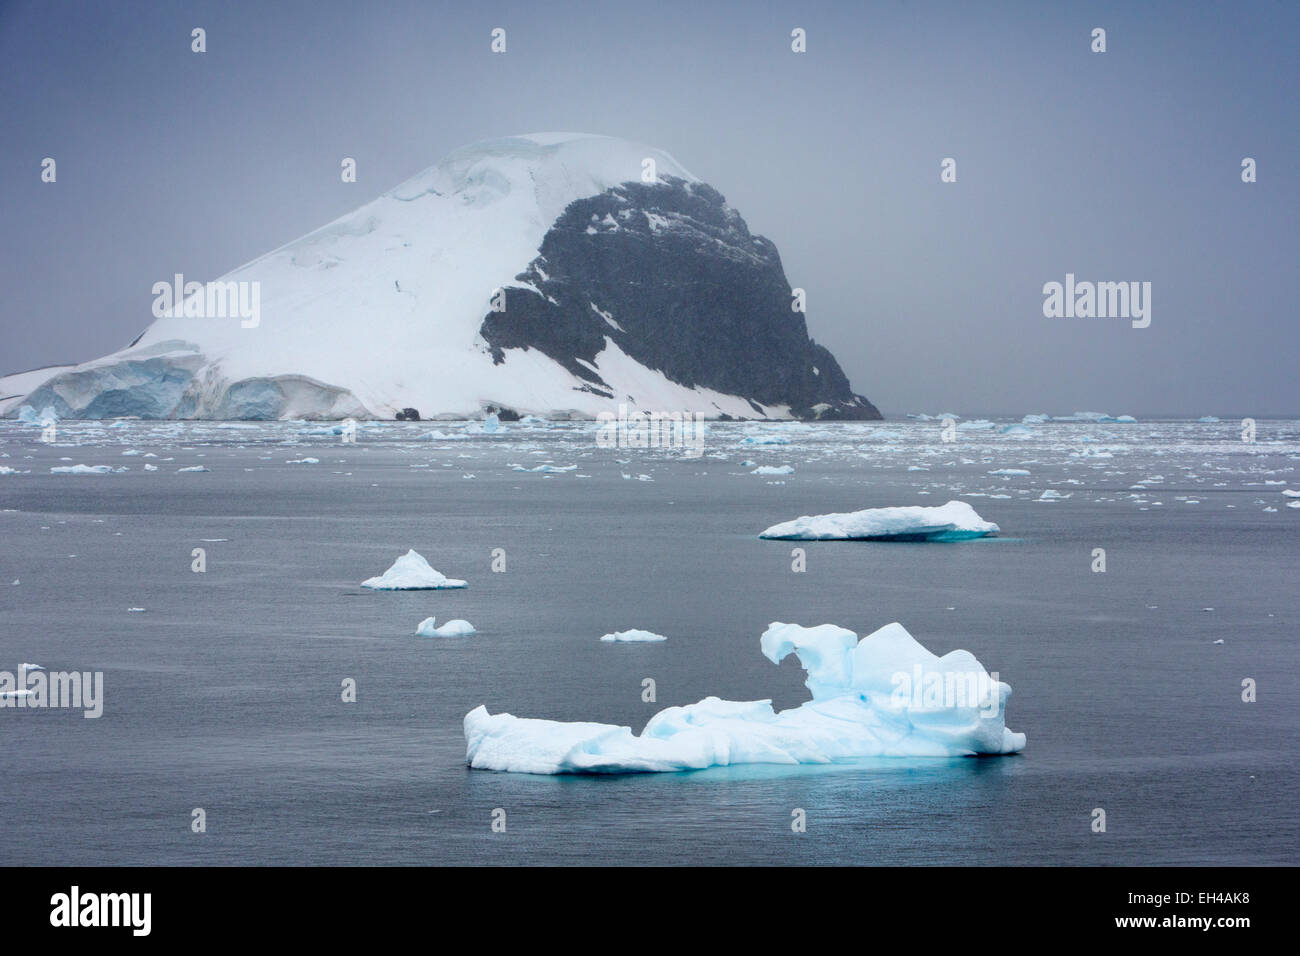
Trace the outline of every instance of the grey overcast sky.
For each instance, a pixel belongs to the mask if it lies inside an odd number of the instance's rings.
[[[152,284],[177,272],[210,279],[351,210],[469,142],[522,132],[561,130],[610,134],[659,146],[721,191],[752,228],[776,242],[792,285],[807,289],[809,332],[836,355],[855,387],[888,413],[952,411],[960,414],[1094,411],[1141,415],[1298,415],[1296,326],[1300,5],[1294,2],[1191,3],[691,2],[200,2],[0,2],[0,284],[4,289],[0,373],[90,359],[124,346],[151,321]],[[1069,272],[1082,280],[1151,282],[1151,326],[1139,330],[1123,319],[1044,318],[1042,287]],[[358,184],[340,182],[341,157],[358,159]],[[207,53],[190,52],[190,30],[207,30]],[[507,53],[489,51],[492,28],[507,30]],[[57,159],[57,183],[40,182],[41,160]],[[1242,158],[1256,159],[1258,182],[1242,183]],[[1090,51],[1092,28],[1106,29],[1106,53]],[[957,182],[940,182],[940,162],[955,158]],[[806,29],[807,53],[792,53],[790,32]]]

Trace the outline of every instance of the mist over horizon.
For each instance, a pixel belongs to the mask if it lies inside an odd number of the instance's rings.
[[[1291,166],[1300,146],[1295,94],[1300,11],[1284,3],[1093,5],[1068,10],[1005,2],[977,10],[961,4],[660,5],[644,9],[566,2],[542,9],[493,2],[470,9],[402,2],[358,10],[343,4],[142,3],[123,13],[90,4],[0,3],[0,55],[4,59],[0,165],[1,281],[8,294],[0,374],[91,360],[126,346],[151,322],[152,285],[177,273],[209,281],[360,207],[468,143],[546,129],[619,136],[664,150],[726,197],[754,232],[775,242],[791,286],[806,289],[808,334],[832,352],[856,390],[890,416],[948,411],[969,417],[1093,411],[1153,418],[1300,416],[1294,381],[1300,350],[1292,323],[1300,193]],[[1151,282],[1151,326],[1135,329],[1126,319],[1045,318],[1043,286],[1070,274],[1091,282]],[[356,157],[358,182],[340,182],[340,158]],[[492,54],[490,32],[508,30],[508,53]],[[58,160],[57,183],[41,182],[42,158]],[[207,52],[190,52],[190,29],[205,28]],[[807,53],[791,52],[793,28],[807,30]],[[1106,29],[1106,53],[1089,50],[1093,28]],[[955,158],[956,182],[940,182],[941,162]],[[1257,162],[1258,181],[1242,182],[1243,158]]]

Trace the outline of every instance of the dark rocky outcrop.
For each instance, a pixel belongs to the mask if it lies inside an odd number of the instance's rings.
[[[547,232],[537,257],[505,292],[505,311],[486,313],[480,332],[499,365],[507,348],[536,348],[584,381],[584,389],[613,398],[610,387],[592,367],[609,338],[634,360],[689,388],[700,386],[749,399],[752,407],[788,405],[798,418],[880,419],[877,409],[853,390],[832,353],[809,338],[803,314],[792,309],[792,292],[774,244],[751,233],[742,219],[710,185],[673,178],[652,184],[628,183],[570,204]]]

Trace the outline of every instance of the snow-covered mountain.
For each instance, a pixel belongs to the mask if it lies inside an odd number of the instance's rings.
[[[184,303],[155,320],[129,347],[98,360],[0,380],[0,410],[12,416],[23,403],[73,418],[391,418],[411,408],[424,418],[479,417],[487,407],[548,416],[589,417],[619,408],[694,411],[736,418],[880,418],[876,408],[855,393],[831,353],[810,340],[772,242],[753,235],[721,196],[662,151],[605,136],[547,133],[492,140],[467,147],[352,213],[184,295]],[[257,309],[224,317],[212,314],[227,290]],[[642,181],[653,160],[654,180]]]

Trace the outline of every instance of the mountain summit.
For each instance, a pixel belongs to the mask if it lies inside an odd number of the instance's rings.
[[[773,243],[751,232],[721,195],[660,150],[609,137],[547,132],[488,141],[457,150],[433,167],[332,223],[201,286],[178,278],[174,304],[170,279],[155,286],[155,320],[127,349],[38,379],[25,372],[25,403],[72,418],[391,418],[413,409],[422,418],[478,418],[487,407],[555,417],[587,417],[616,408],[701,411],[709,417],[877,419],[880,413],[852,389],[833,355],[810,339]],[[0,399],[13,415],[20,401]]]

